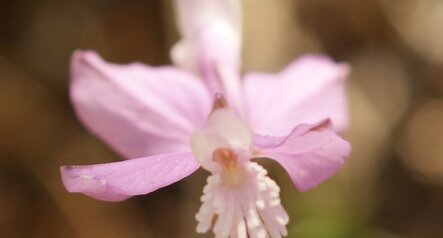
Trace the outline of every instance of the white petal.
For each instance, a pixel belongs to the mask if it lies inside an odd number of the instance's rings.
[[[217,148],[225,148],[229,147],[228,143],[224,139],[212,132],[207,130],[200,130],[192,134],[191,139],[191,145],[192,151],[198,163],[205,169],[212,172],[218,171],[218,163],[214,162],[212,157],[214,152]]]
[[[208,119],[208,124],[209,128],[213,129],[219,136],[223,138],[235,149],[245,151],[249,151],[251,147],[252,141],[252,133],[244,122],[231,110],[226,108],[222,108],[212,112]]]
[[[236,0],[176,0],[177,20],[180,32],[183,38],[174,46],[171,52],[171,57],[175,64],[187,70],[197,73],[202,76],[212,92],[221,91],[215,66],[218,64],[234,69],[239,69],[241,39],[240,6],[240,2]]]

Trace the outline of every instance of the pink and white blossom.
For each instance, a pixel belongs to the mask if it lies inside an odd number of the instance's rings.
[[[335,63],[325,56],[311,55],[301,57],[277,74],[246,73],[243,78],[240,74],[241,20],[239,2],[235,0],[176,0],[177,18],[180,31],[183,37],[171,50],[171,56],[176,66],[153,67],[139,63],[120,65],[107,63],[92,51],[76,51],[71,60],[71,99],[76,113],[86,127],[128,160],[113,163],[81,166],[62,166],[61,173],[64,185],[69,192],[78,192],[104,201],[120,201],[135,195],[146,194],[185,178],[200,167],[211,173],[203,192],[201,208],[196,217],[198,222],[197,232],[205,232],[212,228],[217,237],[279,237],[287,235],[286,226],[289,219],[280,202],[278,185],[267,175],[266,169],[250,159],[264,157],[275,160],[286,170],[294,184],[300,191],[307,191],[334,175],[344,164],[350,153],[350,144],[337,134],[347,128],[348,120],[345,87],[345,79],[349,70],[347,65]],[[216,215],[215,224],[210,223]]]

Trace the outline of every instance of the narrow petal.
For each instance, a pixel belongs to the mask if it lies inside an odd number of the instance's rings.
[[[349,155],[351,150],[350,143],[341,138],[333,131],[329,120],[326,120],[313,125],[303,124],[294,128],[292,132],[286,137],[280,137],[266,136],[255,134],[254,139],[255,144],[258,151],[257,157],[264,156],[273,159],[282,165],[288,173],[298,190],[302,191],[306,191],[316,186],[334,175],[343,166]]]
[[[171,57],[175,64],[185,69],[196,73],[202,76],[206,81],[212,92],[220,91],[220,86],[217,78],[216,65],[221,65],[238,69],[240,55],[241,39],[241,31],[240,2],[237,0],[176,0],[175,4],[177,15],[177,20],[178,26],[183,38],[173,48],[171,52]]]
[[[191,132],[204,124],[211,107],[211,98],[205,86],[201,81],[190,74],[171,67],[151,67],[137,63],[126,65],[118,65],[106,63],[94,52],[78,52],[74,53],[72,61],[71,99],[77,114],[86,126],[94,133],[100,137],[117,151],[127,158],[142,157],[149,155],[171,152],[190,151],[189,144],[189,136]]]
[[[173,153],[140,158],[105,164],[101,164],[85,166],[65,166],[61,167],[61,174],[64,186],[70,192],[82,193],[97,199],[108,201],[120,201],[132,196],[146,194],[185,178],[196,170],[199,166],[196,162],[191,153]]]
[[[220,85],[220,92],[222,92],[224,96],[227,101],[229,108],[233,109],[241,118],[246,118],[245,104],[244,100],[244,92],[242,83],[240,80],[240,75],[239,71],[233,68],[227,67],[227,65],[223,65],[219,64],[220,65],[216,65],[217,79]]]
[[[269,135],[280,136],[288,134],[294,125],[304,123],[314,123],[325,118],[331,118],[334,130],[340,132],[346,129],[348,125],[348,116],[346,95],[345,88],[345,79],[348,73],[349,69],[347,65],[334,63],[331,59],[323,56],[310,55],[312,56],[305,56],[295,61],[277,75],[267,74],[252,73],[245,76],[244,84],[245,90],[246,104],[248,109],[249,119],[252,127],[256,132]]]

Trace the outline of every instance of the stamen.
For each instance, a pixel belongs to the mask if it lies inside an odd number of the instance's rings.
[[[214,99],[213,105],[212,107],[212,111],[216,111],[215,110],[228,107],[227,103],[222,93],[216,93]]]

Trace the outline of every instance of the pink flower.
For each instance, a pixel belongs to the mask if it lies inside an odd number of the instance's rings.
[[[211,227],[212,217],[218,217],[213,229],[217,237],[266,237],[267,232],[273,237],[280,237],[286,234],[287,215],[280,203],[278,186],[266,174],[266,170],[250,159],[258,157],[267,157],[273,159],[283,166],[299,191],[307,191],[332,176],[342,167],[350,152],[350,144],[335,134],[347,128],[347,109],[344,83],[348,70],[346,65],[336,64],[326,57],[316,55],[306,56],[293,62],[278,74],[248,73],[240,81],[239,66],[241,36],[239,1],[233,0],[176,0],[179,24],[183,39],[176,44],[171,52],[174,63],[178,66],[152,67],[136,63],[128,65],[118,65],[106,63],[94,52],[75,52],[72,59],[71,97],[76,113],[85,125],[128,160],[113,163],[83,166],[62,166],[61,172],[64,185],[69,192],[79,192],[98,199],[108,201],[119,201],[135,195],[146,194],[185,178],[201,166],[211,173],[202,198],[202,206],[196,217],[198,222],[197,232],[207,232]]]

